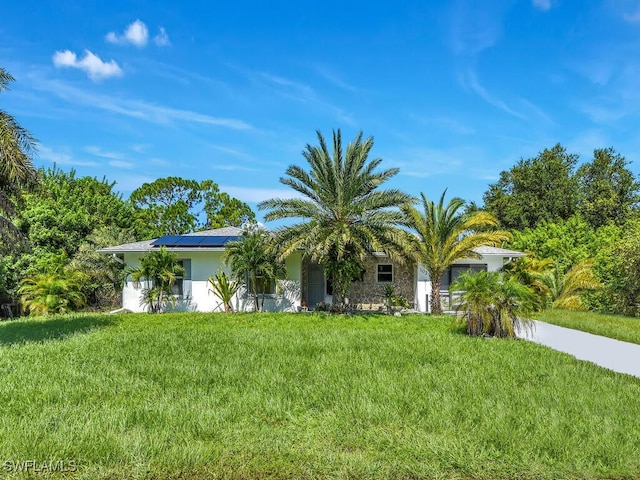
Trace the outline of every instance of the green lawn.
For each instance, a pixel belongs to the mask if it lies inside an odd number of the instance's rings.
[[[88,478],[375,479],[487,479],[640,478],[640,379],[617,374],[529,342],[466,337],[450,323],[452,319],[422,316],[390,317],[379,315],[340,317],[310,314],[167,314],[165,315],[82,316],[0,323],[0,444],[2,476],[22,476],[9,471],[8,462],[32,460],[78,464],[74,477]]]
[[[633,343],[640,344],[640,318],[601,314],[597,313],[556,309],[556,310],[551,309],[536,314],[533,318],[549,323],[611,338]]]

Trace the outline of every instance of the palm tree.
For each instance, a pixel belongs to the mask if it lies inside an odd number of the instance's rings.
[[[281,259],[298,250],[304,250],[308,259],[323,265],[327,276],[333,283],[333,304],[339,308],[343,305],[345,294],[366,256],[375,252],[385,252],[392,260],[403,261],[408,243],[408,234],[396,226],[403,220],[398,207],[414,199],[397,189],[380,190],[380,186],[398,173],[398,168],[376,171],[382,160],[377,158],[368,162],[368,156],[373,145],[373,137],[363,140],[361,132],[343,151],[341,131],[333,131],[333,152],[330,151],[321,133],[317,131],[319,146],[307,145],[303,155],[310,167],[309,172],[296,165],[288,166],[285,177],[280,179],[281,183],[290,187],[298,193],[299,197],[288,199],[276,198],[259,203],[259,208],[269,210],[265,217],[267,221],[283,219],[299,219],[297,223],[280,228],[277,232]]]
[[[63,273],[58,272],[37,274],[23,279],[18,292],[21,296],[22,305],[30,315],[38,315],[61,314],[76,310],[84,306],[86,299],[82,292],[83,274],[69,269],[65,269]]]
[[[505,265],[502,270],[508,277],[513,277],[521,283],[531,288],[536,295],[537,299],[535,310],[539,311],[547,307],[549,294],[548,288],[541,279],[545,278],[554,268],[554,262],[551,258],[540,259],[536,258],[533,252],[527,252],[527,256],[516,259]]]
[[[465,258],[481,258],[473,249],[480,246],[496,246],[509,239],[511,235],[505,231],[491,231],[487,229],[498,225],[498,220],[492,215],[487,212],[479,211],[464,215],[460,211],[464,206],[464,201],[459,198],[452,198],[446,206],[444,202],[446,189],[441,196],[438,205],[431,201],[422,193],[423,214],[412,205],[407,204],[402,208],[405,215],[405,225],[415,230],[421,238],[413,240],[415,245],[413,252],[415,261],[422,263],[428,272],[431,281],[432,289],[430,302],[432,313],[438,314],[442,313],[440,294],[441,277],[450,266],[457,260]]]
[[[254,224],[245,229],[241,239],[227,243],[225,250],[225,261],[231,268],[239,281],[246,285],[254,300],[254,311],[264,310],[265,296],[271,292],[271,287],[277,279],[284,278],[286,272],[283,262],[279,260],[273,245],[273,239],[270,233]],[[259,299],[261,293],[262,301],[260,306]]]
[[[532,311],[536,301],[536,295],[530,288],[521,283],[514,277],[508,277],[502,273],[481,271],[473,273],[469,272],[460,275],[452,287],[456,290],[463,291],[456,301],[456,310],[465,312],[465,316],[468,334],[475,336],[485,334],[500,337],[514,337],[519,330],[533,328],[533,322],[525,316]]]
[[[19,195],[21,190],[31,185],[35,182],[37,175],[31,160],[31,155],[35,153],[35,139],[27,130],[20,126],[16,120],[5,111],[0,110],[0,246],[8,247],[16,242],[11,239],[22,239],[22,235],[9,219],[15,212],[14,198]],[[15,80],[6,70],[0,67],[0,92],[8,89],[10,83]]]
[[[578,310],[586,309],[581,297],[583,293],[601,288],[602,284],[596,279],[593,270],[594,261],[590,260],[586,260],[576,264],[564,275],[557,267],[547,271],[539,275],[539,283],[545,288],[549,299],[553,307],[558,308]]]
[[[176,282],[178,276],[184,275],[184,268],[178,264],[177,259],[175,254],[167,251],[163,246],[157,251],[152,251],[144,255],[140,259],[139,266],[132,268],[127,271],[136,288],[143,287],[141,302],[142,305],[147,305],[151,313],[160,313],[166,304],[174,304],[175,300],[173,294],[172,287]]]

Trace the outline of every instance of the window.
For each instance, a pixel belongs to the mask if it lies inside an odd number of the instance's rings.
[[[259,275],[256,279],[257,289],[257,293],[260,295],[265,294],[270,295],[276,293],[276,286],[275,281],[265,278]],[[248,289],[248,294],[252,294],[254,289],[253,288],[253,284],[250,278],[247,276],[246,284]]]
[[[445,272],[441,279],[441,290],[448,290],[450,285],[455,282],[462,273],[470,272],[473,273],[483,271],[487,271],[487,264],[455,264],[448,268]]]
[[[174,296],[183,297],[189,297],[191,292],[191,259],[185,259],[183,260],[178,260],[177,264],[184,269],[184,275],[176,276],[176,280],[172,287],[172,292]]]
[[[393,264],[377,264],[377,283],[393,283]]]
[[[333,295],[333,283],[331,279],[327,278],[326,281],[325,292],[326,290],[326,295]]]

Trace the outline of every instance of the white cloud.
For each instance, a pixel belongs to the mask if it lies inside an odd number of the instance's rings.
[[[501,110],[513,116],[522,120],[528,120],[525,116],[509,107],[505,102],[489,93],[479,82],[476,74],[473,70],[469,70],[465,76],[461,77],[461,81],[464,87],[469,88],[477,94],[488,103]]]
[[[540,10],[545,12],[550,10],[552,6],[552,4],[551,0],[532,0],[532,3],[534,7]]]
[[[93,155],[105,158],[119,160],[124,158],[124,155],[116,152],[103,151],[100,147],[96,146],[87,146],[84,150]]]
[[[159,28],[159,32],[154,38],[154,43],[158,46],[170,46],[171,44],[169,37],[164,28],[165,27],[161,27]]]
[[[220,190],[226,192],[231,196],[239,199],[245,202],[254,203],[258,203],[262,201],[274,198],[286,199],[291,198],[298,198],[300,195],[292,189],[274,189],[230,186],[226,185],[220,185]]]
[[[452,51],[457,55],[474,56],[495,45],[502,36],[503,28],[503,17],[507,9],[506,2],[476,2],[468,0],[459,0],[451,4],[450,22],[447,40]]]
[[[152,123],[165,125],[177,122],[187,122],[211,125],[238,130],[253,130],[253,126],[239,119],[221,117],[217,117],[188,110],[177,109],[149,103],[140,100],[120,99],[109,96],[90,93],[60,82],[43,80],[37,84],[38,89],[51,92],[57,96],[71,103],[120,114],[126,116],[141,119]]]
[[[128,25],[123,34],[119,35],[114,32],[109,32],[105,38],[107,42],[120,45],[131,44],[141,48],[146,45],[149,37],[148,29],[144,22],[138,19]]]
[[[38,148],[39,153],[38,158],[48,161],[57,165],[72,166],[88,166],[93,167],[98,166],[98,163],[93,161],[79,160],[74,158],[70,153],[57,151],[43,145]]]
[[[107,63],[103,61],[89,50],[85,50],[85,56],[79,61],[74,51],[67,50],[63,51],[56,51],[52,58],[55,68],[66,68],[64,67],[76,68],[85,71],[91,80],[96,81],[107,78],[122,76],[123,72],[117,63],[113,59]]]
[[[133,163],[125,161],[119,160],[114,160],[109,162],[109,165],[116,168],[132,169],[136,166]]]
[[[638,9],[635,13],[629,14],[627,13],[623,14],[623,17],[626,22],[631,23],[640,23],[640,8],[638,8]]]

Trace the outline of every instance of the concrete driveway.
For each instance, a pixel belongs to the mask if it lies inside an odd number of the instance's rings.
[[[612,339],[535,320],[535,329],[533,333],[527,332],[519,332],[518,337],[526,339],[572,355],[578,359],[592,362],[598,365],[616,372],[628,374],[640,378],[640,345]]]

